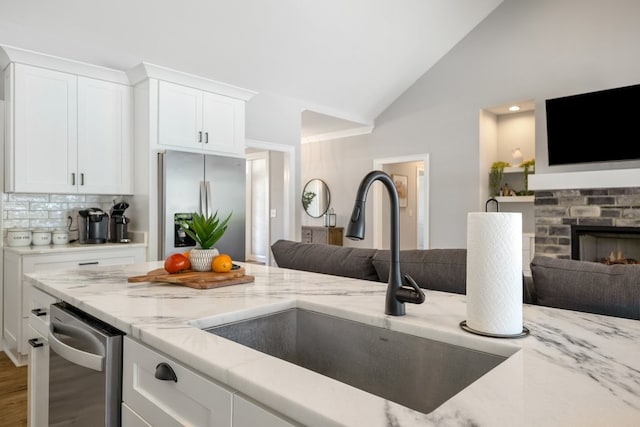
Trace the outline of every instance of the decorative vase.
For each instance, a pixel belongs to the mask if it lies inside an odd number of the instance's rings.
[[[211,271],[212,267],[211,265],[212,261],[215,256],[219,255],[219,251],[214,248],[209,249],[192,249],[190,252],[189,257],[191,265],[191,269],[197,271]]]

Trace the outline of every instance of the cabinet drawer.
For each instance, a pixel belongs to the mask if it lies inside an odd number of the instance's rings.
[[[214,382],[195,373],[174,360],[130,339],[125,337],[123,361],[123,401],[134,411],[151,425],[173,426],[184,425],[213,426],[231,426],[232,393]],[[162,363],[168,364],[175,373],[177,381],[156,379],[155,375],[156,369]]]
[[[36,288],[30,287],[30,295],[29,302],[30,300],[29,315],[29,325],[44,337],[48,336],[48,331],[50,320],[50,305],[59,301],[54,297]]]
[[[100,250],[72,252],[63,254],[30,255],[24,257],[23,266],[23,273],[48,270],[77,268],[85,266],[98,265],[103,266],[125,264],[130,264],[138,262],[144,262],[144,248],[115,248],[112,250]]]
[[[115,248],[117,249],[72,252],[61,254],[28,255],[22,257],[22,274],[41,271],[67,269],[80,268],[88,266],[103,266],[129,264],[145,261],[144,256],[144,248]],[[23,317],[29,317],[30,309],[30,305],[28,297],[31,291],[31,287],[29,283],[24,280],[23,290],[24,294],[22,312]]]
[[[328,236],[327,231],[326,229],[314,229],[312,232],[312,242],[315,243],[324,243],[326,244],[328,240]]]

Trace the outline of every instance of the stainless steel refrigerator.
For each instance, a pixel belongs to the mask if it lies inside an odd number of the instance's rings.
[[[214,245],[220,252],[229,254],[233,260],[245,261],[245,201],[246,160],[238,158],[173,151],[158,153],[159,198],[159,259],[164,259],[170,254],[184,251],[195,247],[195,243],[182,229],[178,224],[179,220],[194,213],[212,213],[217,211],[221,220],[232,214],[225,235]]]

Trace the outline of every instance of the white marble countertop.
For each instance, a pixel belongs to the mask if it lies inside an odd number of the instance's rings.
[[[161,261],[127,266],[93,267],[80,270],[33,273],[27,276],[33,285],[103,320],[213,379],[230,387],[301,423],[308,425],[393,426],[439,425],[518,426],[637,426],[640,420],[640,321],[524,305],[524,324],[532,331],[528,337],[510,340],[482,337],[464,332],[458,327],[466,314],[465,296],[426,290],[427,300],[423,305],[407,304],[405,317],[384,316],[385,284],[249,264],[241,264],[256,278],[253,283],[208,290],[200,290],[174,285],[147,283],[128,283],[127,278],[162,266]],[[429,414],[421,413],[203,331],[199,328],[283,309],[301,307],[459,345],[512,356]]]

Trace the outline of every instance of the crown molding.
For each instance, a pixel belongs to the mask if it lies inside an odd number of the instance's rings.
[[[129,85],[128,77],[124,71],[117,70],[50,55],[19,48],[4,45],[0,45],[0,69],[6,68],[9,63],[18,63],[79,75],[126,85]]]
[[[148,79],[155,79],[170,82],[211,92],[246,101],[250,100],[257,92],[209,79],[146,62],[142,63],[126,72],[129,79],[130,84],[134,86]]]
[[[373,131],[374,127],[373,125],[369,126],[365,126],[354,128],[347,129],[338,131],[308,136],[301,139],[301,143],[308,143],[325,141],[339,139],[356,136],[360,135],[369,134]]]

